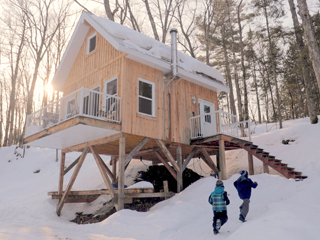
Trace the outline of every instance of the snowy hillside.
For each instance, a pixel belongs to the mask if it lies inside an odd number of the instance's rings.
[[[212,177],[203,178],[190,186],[181,193],[154,206],[149,212],[143,213],[130,210],[122,210],[100,223],[84,225],[78,225],[68,221],[74,218],[76,212],[91,213],[100,208],[109,197],[104,196],[89,204],[65,204],[60,218],[56,214],[57,200],[52,200],[46,193],[50,191],[56,191],[58,185],[59,163],[55,161],[55,150],[34,148],[26,149],[26,153],[24,158],[14,156],[15,146],[0,148],[0,240],[17,239],[62,239],[75,240],[79,239],[126,240],[189,240],[208,239],[263,240],[278,239],[299,240],[303,239],[312,240],[319,239],[320,231],[320,145],[319,141],[320,133],[320,124],[313,125],[309,124],[309,118],[284,122],[284,128],[280,130],[275,129],[272,125],[260,125],[256,127],[252,140],[257,145],[309,177],[305,180],[298,182],[284,178],[271,171],[272,175],[262,174],[262,165],[260,160],[254,159],[256,175],[250,177],[259,184],[257,188],[253,190],[250,208],[246,224],[238,220],[240,200],[232,183],[239,177],[238,171],[248,167],[247,152],[240,150],[227,152],[228,180],[224,181],[225,189],[228,193],[231,203],[228,207],[229,220],[221,229],[220,234],[213,236],[212,227],[212,210],[207,201],[209,194],[213,191],[216,180]],[[86,159],[73,188],[77,190],[106,188],[93,158],[90,154]],[[130,186],[138,170],[147,168],[147,163],[136,160],[129,167],[125,184]],[[208,176],[210,171],[195,158],[188,166],[200,174]],[[68,153],[66,161],[67,166],[78,157],[80,153]],[[282,144],[282,140],[295,140],[287,145]],[[65,182],[66,186],[72,171],[66,175]]]

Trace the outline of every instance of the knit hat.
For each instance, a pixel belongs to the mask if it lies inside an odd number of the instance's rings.
[[[222,181],[221,180],[217,180],[216,185],[216,187],[224,187],[224,185]]]
[[[248,172],[245,170],[243,170],[239,172],[242,177],[247,178],[248,178]]]

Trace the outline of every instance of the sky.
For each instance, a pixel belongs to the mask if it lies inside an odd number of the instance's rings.
[[[255,175],[251,176],[252,180],[258,182],[258,187],[253,189],[247,222],[243,223],[238,220],[240,201],[233,183],[239,176],[238,172],[243,169],[248,169],[247,153],[243,150],[236,150],[227,152],[226,162],[228,179],[224,181],[225,190],[229,193],[230,204],[228,208],[229,221],[221,228],[219,235],[213,235],[212,228],[212,210],[210,205],[207,201],[210,194],[214,189],[216,179],[210,176],[210,170],[197,159],[193,159],[188,166],[206,177],[192,184],[179,194],[156,205],[147,212],[139,212],[126,209],[119,211],[100,223],[80,225],[70,222],[75,216],[76,212],[94,213],[103,206],[104,202],[108,200],[108,196],[101,196],[92,203],[64,204],[60,218],[56,214],[57,200],[53,200],[46,194],[50,191],[56,191],[58,186],[59,164],[56,160],[56,151],[51,149],[43,149],[33,147],[26,149],[24,158],[14,155],[15,146],[0,148],[0,240],[7,240],[70,239],[135,240],[169,240],[208,239],[263,240],[278,239],[299,240],[303,239],[314,240],[319,239],[320,229],[320,189],[319,180],[320,162],[319,158],[320,152],[319,144],[320,124],[311,125],[308,118],[284,121],[284,129],[278,129],[272,124],[261,124],[254,127],[252,141],[257,145],[309,177],[303,181],[288,180],[272,171],[268,174],[262,173],[262,165],[260,160],[254,158]],[[72,190],[99,189],[105,188],[102,178],[91,154],[88,154],[86,159]],[[134,160],[129,166],[126,172],[125,184],[131,186],[138,171],[149,167],[146,161]],[[66,166],[78,157],[80,153],[67,153],[66,158]],[[65,188],[72,174],[71,170],[65,177]],[[283,146],[282,140],[294,140]],[[109,156],[102,157],[109,165]]]

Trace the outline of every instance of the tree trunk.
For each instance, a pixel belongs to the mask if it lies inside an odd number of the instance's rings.
[[[264,11],[266,22],[267,31],[270,50],[270,56],[272,64],[273,75],[273,79],[275,84],[276,90],[277,100],[278,110],[277,119],[279,120],[280,130],[282,127],[282,122],[281,109],[280,96],[278,86],[276,68],[276,54],[274,50],[273,44],[271,38],[268,16],[266,4],[264,4]]]
[[[302,20],[302,24],[304,29],[305,37],[306,35],[307,44],[309,51],[309,55],[312,62],[314,71],[317,79],[319,90],[320,88],[320,51],[315,35],[311,18],[309,14],[308,6],[307,5],[306,0],[297,0],[298,4],[299,10],[298,12]]]
[[[235,52],[235,44],[234,33],[232,25],[230,9],[228,0],[226,0],[227,6],[228,18],[229,26],[231,31],[232,43],[232,47],[233,59],[232,63],[233,63],[234,74],[234,78],[236,87],[237,99],[238,112],[239,116],[239,121],[243,121],[243,112],[242,105],[241,94],[238,76],[237,69],[237,64]]]
[[[223,25],[222,30],[222,45],[224,53],[225,63],[226,74],[228,85],[229,89],[230,87],[229,99],[230,97],[230,102],[231,114],[235,115],[237,114],[236,111],[235,103],[233,91],[233,86],[231,77],[231,73],[229,63],[229,61],[227,49],[225,41],[225,28]]]
[[[300,63],[302,67],[302,72],[304,83],[306,87],[306,94],[307,102],[310,118],[310,124],[314,124],[318,123],[318,119],[316,109],[316,102],[315,100],[316,96],[313,90],[313,85],[311,77],[311,74],[309,70],[310,68],[307,54],[307,50],[304,44],[302,33],[298,20],[293,0],[287,0],[289,1],[290,9],[292,16],[297,44],[299,48],[300,58]]]
[[[243,108],[244,114],[244,120],[249,120],[249,115],[248,100],[248,96],[246,78],[246,70],[244,60],[244,48],[242,32],[242,28],[240,14],[240,8],[243,0],[241,0],[238,6],[237,16],[238,20],[239,32],[240,39],[239,37],[240,45],[241,61],[241,65],[243,77],[244,99],[244,110]]]
[[[254,84],[255,88],[256,96],[258,111],[258,117],[260,125],[262,123],[261,118],[261,114],[260,103],[259,98],[258,87],[256,75],[255,63],[251,64],[253,65],[252,76],[253,74]]]
[[[147,11],[150,23],[151,23],[152,31],[153,29],[154,38],[159,41],[160,40],[159,36],[157,32],[156,25],[153,17],[151,11],[148,0],[143,0],[143,1],[145,4]]]

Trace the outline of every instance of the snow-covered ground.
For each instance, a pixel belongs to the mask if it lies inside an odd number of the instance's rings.
[[[258,159],[254,160],[256,175],[250,177],[260,185],[253,190],[250,208],[246,224],[238,220],[240,200],[233,185],[238,176],[238,170],[247,169],[247,154],[244,150],[231,151],[227,153],[228,180],[224,181],[225,189],[228,193],[231,203],[228,207],[229,220],[221,229],[220,234],[213,236],[212,227],[212,212],[211,207],[207,201],[209,194],[213,191],[216,180],[209,176],[210,172],[198,159],[194,159],[189,166],[206,177],[191,185],[181,193],[156,205],[148,212],[143,213],[130,210],[123,210],[116,213],[101,223],[78,225],[69,221],[74,218],[76,212],[92,213],[101,207],[108,197],[102,196],[92,203],[65,204],[60,218],[56,214],[57,200],[52,200],[46,193],[50,191],[56,191],[58,185],[59,163],[55,161],[55,150],[34,148],[26,149],[26,153],[24,158],[14,156],[15,146],[0,148],[0,240],[12,239],[16,240],[23,239],[66,239],[137,240],[178,240],[219,239],[252,240],[277,239],[299,240],[303,239],[312,240],[320,239],[320,145],[319,141],[320,133],[320,124],[313,125],[309,124],[309,118],[284,122],[284,128],[280,130],[275,129],[272,125],[263,125],[256,126],[252,141],[286,163],[309,176],[305,181],[298,181],[290,180],[274,174],[262,174],[262,164]],[[102,178],[92,156],[88,155],[74,185],[73,189],[80,190],[105,188]],[[130,164],[127,174],[126,185],[131,185],[137,171],[147,168],[147,163],[137,160]],[[69,153],[66,160],[68,165],[79,156],[79,153]],[[286,145],[282,144],[282,140],[296,140]],[[66,175],[65,188],[72,172]],[[109,160],[106,155],[103,160]]]

